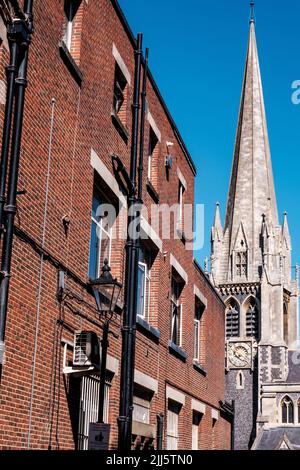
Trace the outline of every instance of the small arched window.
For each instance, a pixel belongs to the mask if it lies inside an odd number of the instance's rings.
[[[227,305],[226,316],[226,338],[228,339],[234,337],[239,337],[240,333],[240,322],[239,307],[237,303],[234,299],[230,299],[230,300]]]
[[[254,298],[253,297],[248,304],[246,311],[246,336],[249,337],[258,338],[258,325],[259,321],[258,316],[258,307],[256,302]]]
[[[236,388],[240,390],[244,389],[245,385],[245,379],[244,375],[242,371],[240,371],[237,373],[236,380]]]
[[[286,396],[282,399],[281,403],[282,421],[283,424],[293,424],[294,422],[294,406],[292,401],[290,397]]]

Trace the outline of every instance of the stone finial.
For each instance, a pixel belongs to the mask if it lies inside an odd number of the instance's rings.
[[[254,11],[255,3],[256,2],[252,1],[250,3],[250,24],[253,23],[255,23],[255,18]]]
[[[208,270],[209,260],[207,256],[204,261],[204,270],[205,274],[208,274]]]

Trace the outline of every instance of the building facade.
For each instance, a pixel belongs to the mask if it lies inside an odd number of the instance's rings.
[[[108,259],[113,276],[124,284],[126,227],[122,237],[126,214],[127,200],[123,185],[116,171],[112,155],[117,155],[129,171],[130,163],[133,89],[136,41],[116,0],[61,0],[57,2],[46,0],[34,4],[35,31],[30,51],[29,80],[26,101],[19,182],[18,215],[16,219],[11,282],[0,393],[0,449],[87,449],[89,423],[97,421],[100,382],[96,359],[89,365],[83,365],[74,353],[74,337],[84,341],[102,338],[103,320],[97,313],[94,300],[87,283],[100,275],[104,260]],[[193,259],[193,253],[183,232],[183,206],[194,202],[195,165],[149,71],[145,136],[145,166],[143,180],[144,216],[140,225],[143,236],[139,267],[137,327],[132,444],[135,450],[158,447],[157,420],[163,418],[163,449],[229,449],[231,436],[230,418],[225,400],[224,359],[224,303],[205,274]],[[106,376],[104,420],[111,425],[110,448],[117,448],[120,386],[122,327],[122,297],[111,322]],[[155,225],[151,209],[174,205],[179,206],[178,237],[164,237],[160,225]],[[1,46],[1,77],[5,85],[5,70],[9,57],[5,34]],[[102,208],[105,203],[116,210],[112,220]],[[173,165],[166,166],[166,158],[171,152]],[[3,122],[4,103],[0,103],[0,115]]]
[[[296,448],[300,443],[300,419],[299,408],[300,400],[299,365],[297,349],[298,345],[298,273],[292,278],[291,254],[292,250],[286,212],[283,217],[282,225],[279,224],[274,185],[261,78],[255,31],[255,23],[253,17],[250,22],[250,33],[234,153],[225,224],[223,229],[218,203],[212,233],[211,279],[226,303],[226,399],[235,401],[234,449],[250,449],[255,441],[254,448],[275,449],[287,445]],[[285,437],[290,431],[290,438]]]

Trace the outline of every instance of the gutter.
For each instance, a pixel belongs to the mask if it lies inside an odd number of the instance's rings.
[[[194,176],[196,176],[197,172],[195,164],[190,154],[174,121],[168,108],[162,96],[151,72],[148,67],[148,78],[156,95],[160,102],[166,114],[173,131],[178,142],[192,171]],[[129,24],[119,4],[118,0],[110,0],[112,5],[116,12],[130,41],[133,48],[136,49],[137,45],[135,37]],[[144,58],[142,57],[143,64],[145,64]]]

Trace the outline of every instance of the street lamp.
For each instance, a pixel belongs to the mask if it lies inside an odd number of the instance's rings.
[[[93,290],[94,295],[99,313],[100,315],[105,317],[105,322],[103,326],[102,347],[101,361],[100,378],[99,404],[98,415],[98,423],[104,423],[104,410],[105,388],[107,354],[109,343],[108,344],[109,327],[109,323],[115,310],[122,288],[122,284],[117,281],[117,279],[112,277],[111,273],[111,269],[108,264],[108,260],[105,258],[101,276],[95,280],[91,280],[89,284]]]
[[[93,290],[97,306],[98,312],[106,317],[111,315],[114,311],[118,301],[122,288],[122,284],[112,277],[111,273],[111,269],[108,264],[108,260],[104,259],[104,264],[102,268],[102,273],[100,277],[95,280],[91,280],[89,283]]]

